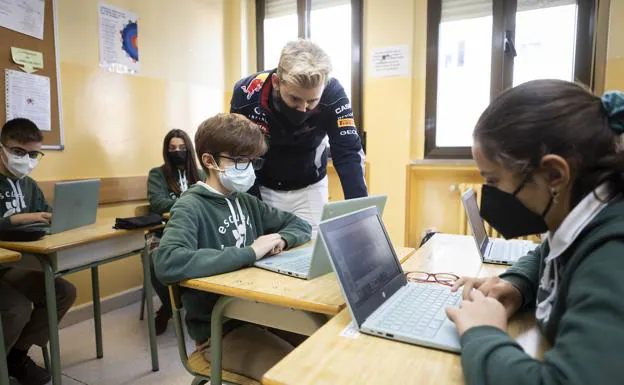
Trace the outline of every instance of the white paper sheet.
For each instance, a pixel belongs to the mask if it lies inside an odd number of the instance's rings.
[[[407,45],[399,45],[395,46],[376,48],[372,49],[371,60],[370,75],[374,77],[408,76],[409,76],[409,49]]]
[[[51,97],[50,78],[45,76],[25,73],[24,72],[7,69],[5,70],[6,106],[6,116],[7,121],[15,118],[27,118],[34,122],[41,131],[51,131]]]
[[[100,3],[99,8],[100,52],[100,66],[114,72],[122,73],[137,74],[139,70],[138,29],[138,20],[136,14],[106,4]]]
[[[43,40],[45,0],[0,0],[0,26]]]

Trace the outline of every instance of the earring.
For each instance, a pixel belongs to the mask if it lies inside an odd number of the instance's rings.
[[[551,187],[550,191],[552,199],[554,204],[558,203],[559,194],[561,194],[553,187]]]

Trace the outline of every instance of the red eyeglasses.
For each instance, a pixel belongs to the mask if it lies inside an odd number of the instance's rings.
[[[447,286],[453,286],[454,282],[458,280],[460,277],[454,274],[450,273],[431,273],[416,271],[411,272],[406,272],[405,275],[407,280],[411,282],[426,283],[436,283],[441,284]]]

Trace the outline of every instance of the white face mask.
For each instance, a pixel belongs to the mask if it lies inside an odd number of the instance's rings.
[[[38,164],[39,160],[30,158],[27,154],[21,157],[11,153],[10,151],[3,147],[2,148],[7,159],[6,167],[11,174],[20,179],[24,177],[30,173]]]
[[[246,192],[254,185],[256,177],[255,171],[252,165],[249,165],[246,170],[237,170],[234,165],[223,168],[225,170],[218,173],[220,181],[225,188],[232,192]]]

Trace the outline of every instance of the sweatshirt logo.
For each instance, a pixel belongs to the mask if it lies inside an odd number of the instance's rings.
[[[22,212],[26,207],[24,196],[22,192],[21,187],[18,181],[14,182],[8,178],[8,182],[11,186],[11,190],[7,190],[1,193],[0,194],[0,199],[2,202],[0,204],[4,206],[4,210],[6,210],[3,215],[5,218]]]
[[[248,230],[242,226],[245,226],[241,224],[237,227],[232,215],[230,215],[222,221],[223,225],[218,228],[219,234],[225,235],[229,231],[236,242],[235,246],[241,248],[239,247],[244,247],[245,238],[245,234]],[[249,216],[246,216],[246,227],[252,228],[251,222]]]

